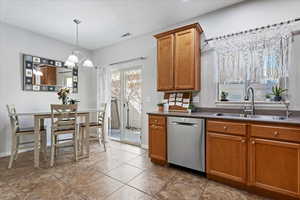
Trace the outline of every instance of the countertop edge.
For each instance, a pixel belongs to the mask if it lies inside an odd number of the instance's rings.
[[[212,113],[206,112],[195,112],[191,113],[171,112],[160,112],[157,111],[153,112],[147,112],[148,115],[158,115],[163,116],[178,117],[197,118],[212,119],[231,120],[242,121],[257,122],[274,123],[283,124],[300,125],[300,117],[290,117],[289,119],[285,120],[268,119],[254,118],[246,118],[227,116],[219,116],[213,115],[216,113],[210,112]]]

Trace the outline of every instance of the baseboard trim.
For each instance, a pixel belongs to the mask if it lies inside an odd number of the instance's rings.
[[[5,157],[7,157],[11,155],[11,152],[3,152],[1,153],[0,154],[0,158]],[[23,152],[33,151],[33,148],[27,148],[29,149],[25,149],[19,150],[19,153],[25,153]]]

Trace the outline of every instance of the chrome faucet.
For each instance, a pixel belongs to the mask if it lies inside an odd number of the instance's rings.
[[[287,101],[283,101],[284,106],[285,104],[286,111],[285,109],[286,117],[287,118],[289,118],[292,113],[291,111],[290,113],[289,106],[289,102]]]
[[[246,94],[246,96],[244,98],[245,101],[249,101],[250,97],[250,91],[251,93],[251,109],[249,110],[248,111],[247,106],[244,106],[244,115],[248,114],[247,113],[247,112],[251,112],[251,115],[255,115],[255,108],[254,93],[254,89],[252,87],[248,87]]]

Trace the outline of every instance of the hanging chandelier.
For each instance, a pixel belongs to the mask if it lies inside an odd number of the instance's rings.
[[[68,56],[67,60],[66,60],[64,65],[68,67],[69,68],[74,68],[75,66],[84,67],[94,67],[94,65],[92,61],[88,58],[84,56],[82,52],[79,51],[79,36],[78,31],[79,25],[81,22],[80,20],[76,19],[74,19],[73,22],[75,23],[76,27],[76,50],[75,50]]]

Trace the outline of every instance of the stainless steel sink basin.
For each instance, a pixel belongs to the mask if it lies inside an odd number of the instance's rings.
[[[248,115],[232,113],[216,113],[213,115],[221,117],[227,117],[240,118],[247,119],[245,118],[251,119],[274,120],[285,120],[289,119],[283,116],[264,115]]]
[[[213,115],[217,116],[232,117],[243,117],[243,115],[242,114],[228,113],[216,113]]]

